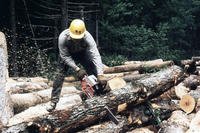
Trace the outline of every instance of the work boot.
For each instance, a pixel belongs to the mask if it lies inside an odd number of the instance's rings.
[[[49,112],[51,112],[56,108],[56,104],[58,104],[54,102],[50,102],[50,105],[45,109]]]

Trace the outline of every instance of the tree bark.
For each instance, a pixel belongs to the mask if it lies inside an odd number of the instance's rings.
[[[117,66],[106,68],[105,67],[104,72],[105,74],[110,73],[124,72],[131,71],[142,70],[146,69],[159,68],[163,68],[161,67],[172,65],[173,62],[171,61],[167,61],[160,63],[156,63],[155,65],[149,64],[135,64],[125,65]]]
[[[183,73],[181,68],[177,66],[173,66],[169,68],[156,73],[154,73],[147,77],[136,81],[132,84],[127,84],[127,86],[123,88],[119,89],[113,90],[104,96],[93,97],[92,99],[89,99],[85,101],[82,105],[74,106],[71,111],[67,110],[55,111],[47,115],[45,115],[41,116],[36,119],[34,119],[34,123],[39,123],[39,125],[43,124],[44,126],[44,120],[49,123],[45,126],[51,127],[51,131],[54,132],[56,131],[62,133],[66,132],[70,132],[79,127],[86,127],[91,124],[100,119],[104,118],[107,113],[106,109],[105,108],[106,104],[113,112],[116,112],[118,106],[124,103],[126,103],[129,105],[136,105],[143,102],[155,97],[155,95],[161,94],[162,93],[166,91],[177,83],[181,81],[183,77]],[[142,93],[143,95],[140,94]]]
[[[13,116],[13,109],[10,98],[7,92],[6,91],[6,81],[8,78],[8,65],[7,58],[8,60],[7,50],[7,46],[5,38],[5,36],[1,31],[0,33],[0,100],[0,125],[6,125],[11,117]]]

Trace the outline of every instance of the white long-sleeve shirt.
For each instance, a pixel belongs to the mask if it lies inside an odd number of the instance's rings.
[[[96,42],[94,40],[91,34],[87,31],[86,30],[84,37],[77,43],[75,45],[71,38],[69,34],[69,29],[66,29],[59,35],[58,44],[59,51],[61,58],[64,62],[67,65],[71,67],[75,70],[79,67],[75,64],[75,63],[71,55],[71,53],[75,53],[80,52],[83,50],[86,50],[87,54],[96,67],[97,71],[98,76],[99,75],[103,74],[103,66],[100,54],[97,48]]]

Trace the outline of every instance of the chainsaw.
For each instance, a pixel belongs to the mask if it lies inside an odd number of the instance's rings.
[[[83,92],[89,99],[95,96],[95,94],[97,94],[101,93],[101,90],[98,85],[97,78],[93,75],[89,75],[91,76],[84,76],[84,77],[81,82],[81,87]],[[116,124],[120,123],[119,122],[119,121],[114,115],[110,109],[109,109],[107,105],[104,106],[104,107],[107,111],[110,119]]]

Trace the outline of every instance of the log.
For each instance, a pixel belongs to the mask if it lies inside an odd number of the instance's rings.
[[[193,56],[192,59],[194,61],[200,61],[200,56]]]
[[[31,78],[23,77],[10,77],[11,79],[17,82],[42,82],[47,83],[50,81],[46,78],[40,77],[29,77]]]
[[[6,87],[6,91],[10,93],[9,94],[24,93],[30,93],[36,91],[44,90],[50,87],[46,84],[48,83],[42,82],[7,82]]]
[[[194,110],[195,106],[196,102],[195,104],[195,99],[189,95],[185,95],[181,98],[180,103],[180,108],[188,114],[192,112]]]
[[[159,130],[159,132],[164,133],[185,133],[189,126],[190,122],[190,120],[187,115],[184,115],[186,114],[182,111],[178,110],[176,111],[174,111],[171,116],[168,120],[162,122],[161,127]]]
[[[72,82],[77,81],[79,80],[75,77],[73,76],[69,76],[64,78],[64,82]]]
[[[49,105],[49,101],[48,103],[39,104],[35,106],[30,107],[26,110],[20,113],[15,115],[10,119],[8,125],[6,126],[12,126],[21,123],[34,121],[35,119],[44,115],[48,116],[49,114],[50,113],[46,111],[46,107]],[[55,112],[58,112],[64,110],[70,110],[74,105],[78,105],[81,104],[82,101],[79,95],[75,94],[66,94],[65,96],[61,97],[56,107]]]
[[[92,126],[78,132],[79,133],[92,132],[90,133],[99,132],[104,132],[108,133],[119,132],[127,132],[131,130],[136,128],[136,129],[142,125],[149,123],[148,125],[153,123],[155,120],[151,113],[147,113],[149,112],[149,109],[146,104],[141,104],[143,105],[134,106],[134,108],[130,108],[130,106],[127,111],[122,112],[115,116],[118,118],[119,122],[119,124],[117,125],[110,121],[103,120],[103,122],[98,121],[98,123]],[[174,104],[167,101],[155,101],[157,102],[152,103],[152,109],[158,112],[159,110],[159,116],[161,120],[162,120],[166,119],[170,117],[172,111],[176,109],[177,108],[172,108],[170,107]],[[135,131],[134,129],[133,131]],[[156,107],[155,105],[156,104]]]
[[[0,125],[6,125],[11,117],[13,116],[13,109],[11,101],[9,96],[7,92],[6,91],[6,81],[8,78],[8,63],[7,46],[5,36],[1,31],[0,34],[0,100],[1,98],[0,103]]]
[[[183,72],[181,68],[177,66],[173,66],[159,72],[151,74],[149,77],[143,78],[134,82],[133,84],[127,84],[127,86],[123,88],[119,89],[112,90],[112,91],[103,96],[98,96],[91,99],[89,99],[82,103],[81,105],[75,106],[70,111],[68,110],[55,111],[47,115],[40,116],[35,119],[34,123],[40,123],[38,124],[44,123],[44,120],[49,122],[51,124],[46,124],[46,126],[51,127],[53,133],[54,132],[72,132],[79,127],[86,127],[94,123],[100,119],[104,118],[107,113],[105,106],[106,104],[114,113],[117,109],[118,105],[125,103],[133,105],[138,105],[136,104],[141,103],[150,99],[161,93],[165,92],[166,91],[177,83],[183,80]],[[8,126],[12,126],[11,122]],[[28,128],[32,125],[27,125]],[[141,93],[143,93],[143,95],[141,98]],[[144,95],[145,92],[145,97]]]
[[[195,116],[192,120],[189,126],[189,131],[188,129],[187,133],[199,133],[200,131],[200,111],[198,111]]]
[[[162,94],[159,98],[164,99],[181,99],[183,95],[190,94],[188,93],[193,92],[194,89],[197,89],[197,85],[198,86],[200,85],[200,81],[199,76],[195,75],[190,75],[190,76],[184,79],[184,81],[179,84],[175,86],[174,86],[166,92]],[[195,99],[197,99],[198,95],[199,96],[197,91],[194,91],[194,94],[192,94]]]
[[[106,87],[109,91],[110,90],[118,89],[122,88],[126,86],[126,82],[121,78],[119,77],[115,77],[117,78],[114,78],[108,81]]]
[[[103,75],[109,79],[110,78],[119,77],[123,77],[127,75],[134,75],[139,74],[139,71],[134,71],[130,72],[126,72],[116,73],[105,74]],[[72,82],[79,81],[76,77],[72,76],[67,76],[69,77],[65,77],[64,82]]]
[[[199,87],[200,83],[200,76],[194,75],[190,75],[190,76],[186,78],[183,82],[185,87],[191,88],[189,89],[192,90],[193,90],[197,88],[198,85]]]
[[[33,106],[37,104],[44,103],[50,101],[52,88],[50,89],[44,90],[36,92],[31,93],[19,94],[15,94],[11,95],[11,99],[13,103],[14,111],[16,113],[18,113],[28,108],[29,107]],[[63,87],[61,92],[61,96],[62,96],[66,94],[78,94],[81,92],[74,87]]]
[[[151,65],[155,66],[157,64],[163,63],[163,60],[161,59],[155,59],[157,60],[143,61],[128,61],[124,62],[124,65],[135,64],[147,65]]]
[[[153,68],[160,68],[171,65],[174,63],[171,61],[164,61],[166,62],[155,64],[157,65],[146,64],[142,65],[144,64],[137,64],[123,65],[117,66],[106,68],[105,67],[104,72],[105,74],[110,73],[116,73],[123,72],[132,71],[141,70]]]
[[[133,75],[127,75],[123,77],[122,77],[126,82],[130,82],[134,80],[137,80],[144,77],[148,75],[149,74],[135,74]]]
[[[176,96],[180,99],[185,95],[187,95],[189,93],[190,89],[186,87],[185,87],[183,83],[181,83],[176,86],[174,86]]]

